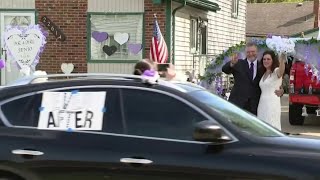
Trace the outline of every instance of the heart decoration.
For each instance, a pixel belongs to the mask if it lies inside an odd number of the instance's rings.
[[[4,39],[5,47],[8,51],[8,54],[13,57],[14,61],[16,61],[20,68],[28,68],[32,65],[38,63],[40,57],[39,56],[40,54],[43,50],[46,43],[46,37],[43,33],[41,28],[37,25],[33,25],[26,28],[16,27],[8,27],[5,32],[4,35]]]
[[[117,47],[116,46],[112,46],[104,45],[103,47],[103,51],[109,56],[113,55],[117,50]]]
[[[0,60],[0,69],[4,68],[5,66],[5,60],[1,59]]]
[[[141,51],[143,47],[142,44],[128,44],[128,48],[130,52],[136,55],[137,54]]]
[[[120,44],[121,45],[126,44],[124,43],[128,42],[129,38],[129,34],[127,33],[115,33],[114,36],[114,40]]]
[[[106,32],[93,31],[92,33],[92,37],[98,42],[102,42],[108,39],[108,33]]]
[[[71,63],[62,63],[61,65],[61,69],[63,73],[67,74],[71,74],[71,73],[74,69],[74,65]]]

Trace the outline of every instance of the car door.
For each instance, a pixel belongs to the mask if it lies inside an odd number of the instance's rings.
[[[2,102],[1,109],[1,118],[7,126],[11,127],[2,126],[0,132],[0,138],[1,142],[7,142],[1,144],[0,169],[4,166],[8,169],[12,169],[23,177],[28,177],[33,180],[38,179],[54,180],[59,179],[83,179],[102,180],[113,176],[113,171],[116,171],[120,164],[119,158],[115,158],[120,156],[117,147],[122,138],[115,134],[121,134],[123,131],[120,113],[119,95],[117,89],[98,88],[71,88],[72,89],[49,90],[52,92],[58,92],[62,93],[67,92],[99,92],[103,91],[107,93],[104,100],[105,105],[103,118],[103,123],[102,130],[91,130],[85,131],[69,130],[37,129],[40,112],[44,108],[42,105],[43,91],[35,94],[24,95]],[[92,101],[97,101],[97,99],[92,99]]]
[[[123,117],[125,124],[125,133],[128,134],[126,143],[131,149],[117,149],[124,152],[120,160],[124,164],[121,169],[121,174],[125,175],[134,175],[142,177],[146,174],[151,175],[155,178],[174,179],[263,179],[268,176],[251,173],[240,167],[244,167],[251,163],[244,164],[248,157],[239,155],[236,153],[232,154],[231,149],[236,149],[240,142],[225,144],[212,144],[194,141],[192,137],[194,126],[197,123],[210,118],[200,111],[192,104],[177,96],[150,88],[146,89],[137,89],[123,88],[120,93],[123,101]]]

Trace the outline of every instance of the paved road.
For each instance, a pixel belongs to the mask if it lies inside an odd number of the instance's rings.
[[[310,116],[306,117],[305,122],[303,126],[292,126],[289,124],[288,109],[288,95],[284,95],[281,99],[282,111],[281,121],[282,129],[283,132],[288,132],[294,134],[300,133],[300,134],[316,136],[320,136],[320,117],[318,117],[314,115],[308,115]]]

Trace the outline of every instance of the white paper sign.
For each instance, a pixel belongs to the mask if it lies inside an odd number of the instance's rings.
[[[41,51],[41,47],[43,47],[46,42],[45,43],[45,38],[38,26],[31,26],[29,27],[24,29],[19,27],[11,28],[7,29],[4,35],[4,39],[5,45],[10,54],[18,64],[20,68],[29,67],[32,65],[35,60],[39,58],[38,56]]]
[[[103,120],[103,116],[105,112],[105,104],[106,92],[75,92],[44,92],[42,98],[42,104],[40,108],[40,115],[38,125],[38,129],[42,129],[73,130],[102,130]]]

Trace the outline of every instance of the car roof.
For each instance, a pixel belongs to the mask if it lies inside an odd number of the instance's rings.
[[[130,83],[132,86],[136,85],[138,86],[140,82],[141,85],[150,83],[146,80],[146,77],[133,75],[123,74],[117,74],[95,73],[79,73],[77,74],[60,74],[42,75],[30,76],[18,79],[14,82],[7,85],[0,89],[1,90],[5,90],[9,91],[14,89],[20,91],[19,88],[24,87],[24,88],[31,87],[37,87],[41,86],[43,87],[47,86],[49,88],[51,87],[50,84],[55,84],[63,87],[64,85],[69,87],[75,85],[82,85],[83,81],[87,83],[99,83],[99,81],[104,82],[114,82],[118,85],[122,83],[134,82],[136,83]],[[198,90],[203,90],[204,88],[195,84],[187,82],[173,81],[168,81],[160,79],[155,82],[155,84],[179,91],[185,93],[187,93]]]
[[[172,83],[181,88],[182,88],[187,91],[187,93],[195,91],[201,91],[206,90],[205,88],[201,86],[194,83],[189,82],[173,81],[174,82],[170,82]]]
[[[40,75],[33,75],[21,78],[7,85],[8,86],[15,86],[32,84],[39,83],[51,82],[62,81],[70,81],[82,79],[123,79],[123,80],[127,79],[136,80],[142,80],[142,76],[131,75],[121,74],[116,74],[96,73],[76,73],[72,74],[60,74]]]

